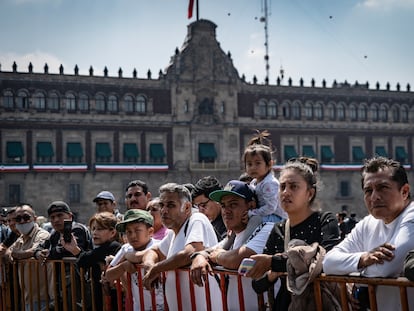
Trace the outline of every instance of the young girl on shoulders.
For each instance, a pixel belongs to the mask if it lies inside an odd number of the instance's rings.
[[[254,179],[249,184],[255,189],[257,196],[258,204],[256,209],[249,210],[248,214],[249,218],[255,215],[262,216],[264,222],[279,222],[282,220],[287,218],[287,214],[280,206],[278,196],[279,186],[279,182],[274,175],[272,167],[273,165],[271,144],[268,138],[270,134],[266,131],[260,132],[258,130],[258,134],[249,141],[248,145],[243,154],[243,161],[245,166],[245,170],[248,175]]]

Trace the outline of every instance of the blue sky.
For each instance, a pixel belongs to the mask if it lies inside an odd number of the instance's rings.
[[[43,65],[48,63],[50,73],[57,73],[59,65],[63,64],[66,73],[73,73],[73,69],[77,63],[81,74],[87,74],[90,65],[94,68],[95,75],[102,75],[104,67],[108,67],[109,75],[115,76],[121,66],[125,77],[131,77],[135,67],[139,77],[145,77],[149,68],[157,78],[158,71],[166,68],[176,47],[181,47],[187,33],[187,25],[195,20],[195,11],[192,19],[187,18],[188,0],[0,0],[0,62],[2,71],[10,71],[13,61],[17,62],[19,71],[27,71],[28,62],[33,62],[35,72],[43,72]],[[268,25],[269,35],[270,83],[274,84],[281,68],[285,70],[285,81],[289,76],[297,86],[301,77],[308,86],[313,77],[319,86],[324,78],[330,86],[334,80],[338,82],[369,82],[372,88],[378,80],[383,88],[389,81],[393,90],[398,81],[404,89],[408,82],[414,90],[414,42],[412,33],[414,16],[414,0],[270,0]],[[256,75],[260,83],[265,79],[264,46],[264,23],[259,21],[263,14],[263,0],[199,0],[200,18],[211,20],[217,25],[217,38],[225,52],[230,52],[240,75],[244,74],[249,82]]]

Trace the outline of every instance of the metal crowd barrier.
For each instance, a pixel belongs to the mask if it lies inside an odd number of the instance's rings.
[[[74,257],[63,260],[53,260],[43,264],[33,259],[18,261],[14,261],[10,263],[0,260],[0,309],[4,311],[19,311],[24,310],[24,305],[28,305],[33,310],[37,302],[41,301],[42,297],[46,297],[43,310],[48,311],[88,311],[97,311],[93,288],[93,280],[89,278],[90,272],[76,268]],[[371,310],[377,310],[377,304],[375,292],[377,286],[382,285],[399,287],[402,310],[409,310],[407,292],[407,287],[414,287],[414,283],[402,277],[394,279],[386,278],[368,278],[352,276],[336,276],[323,274],[314,280],[315,302],[318,310],[322,310],[322,302],[321,283],[326,282],[334,282],[340,285],[341,297],[341,304],[344,311],[350,310],[348,303],[348,284],[365,284],[368,288]],[[212,311],[212,301],[221,301],[223,311],[228,311],[225,279],[229,276],[235,276],[237,283],[237,297],[230,297],[238,302],[240,311],[250,311],[245,308],[245,299],[243,291],[242,277],[235,271],[215,267],[214,272],[219,276],[221,297],[211,297],[210,292],[210,283],[207,281],[204,287],[207,310]],[[195,285],[190,281],[190,272],[188,268],[183,268],[175,270],[176,280],[176,294],[179,309],[184,306],[190,306],[191,310],[197,310],[194,292]],[[133,311],[133,298],[131,284],[131,274],[127,274],[127,278],[123,283],[119,280],[115,282],[117,310]],[[107,290],[103,289],[102,303],[105,311],[114,311],[111,307],[113,302]],[[257,310],[266,310],[271,308],[265,298],[266,293],[257,296]],[[190,290],[190,301],[182,301],[180,285],[183,282],[188,282]],[[162,287],[163,303],[163,310],[168,310],[165,295],[165,274],[161,274],[160,283]],[[152,310],[161,310],[156,300],[156,292],[151,290],[151,304]],[[140,301],[140,309],[144,311],[144,290],[142,286],[138,286]],[[143,273],[140,265],[136,265],[138,284],[142,284]],[[185,272],[187,278],[183,279],[179,272]]]
[[[318,311],[322,311],[322,300],[321,283],[326,282],[333,282],[338,284],[340,288],[340,302],[343,311],[349,311],[351,308],[348,301],[348,297],[349,293],[348,286],[355,284],[362,284],[367,286],[371,311],[377,311],[378,309],[376,294],[376,287],[381,285],[398,287],[400,294],[401,307],[403,311],[408,311],[409,309],[407,290],[408,287],[414,287],[414,282],[410,281],[406,277],[390,278],[371,278],[356,276],[350,276],[328,275],[323,274],[314,280],[314,289],[316,306]]]
[[[0,302],[1,310],[6,311],[18,311],[25,310],[25,305],[32,310],[59,311],[80,310],[84,311],[89,310],[96,311],[93,290],[93,280],[89,278],[90,272],[81,268],[77,269],[75,265],[76,258],[69,258],[62,260],[51,260],[43,264],[34,259],[30,259],[10,262],[6,262],[0,258],[0,289],[1,287]]]

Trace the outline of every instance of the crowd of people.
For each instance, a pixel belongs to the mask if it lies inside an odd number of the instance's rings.
[[[312,282],[319,273],[343,275],[357,272],[366,277],[396,277],[404,275],[414,281],[414,205],[411,201],[410,188],[405,169],[398,161],[381,157],[367,158],[361,170],[361,185],[368,214],[344,234],[337,216],[330,211],[322,211],[318,205],[317,194],[319,190],[318,161],[312,158],[300,157],[286,161],[277,179],[273,172],[272,148],[264,131],[250,141],[243,155],[246,174],[227,182],[224,187],[214,176],[205,176],[193,184],[167,183],[159,187],[158,197],[153,197],[144,181],[132,180],[125,189],[125,213],[121,214],[113,194],[107,190],[99,192],[92,202],[96,204],[96,211],[87,225],[76,222],[69,205],[63,201],[52,201],[47,210],[50,225],[37,223],[36,209],[26,202],[3,212],[4,222],[0,229],[0,255],[4,260],[15,261],[34,258],[45,264],[51,259],[76,258],[77,267],[91,268],[94,281],[95,310],[103,310],[102,297],[104,290],[112,297],[112,310],[117,310],[116,293],[112,286],[117,278],[127,283],[126,274],[130,273],[134,310],[151,309],[152,301],[150,290],[156,288],[156,301],[159,309],[163,310],[164,296],[170,310],[189,310],[190,291],[188,282],[180,282],[182,301],[177,301],[175,269],[189,266],[191,280],[195,285],[194,294],[198,310],[207,310],[204,287],[208,278],[211,297],[212,310],[222,310],[221,291],[213,266],[221,266],[227,269],[237,270],[245,257],[252,260],[251,269],[243,273],[243,292],[246,310],[257,309],[257,293],[269,292],[273,310],[315,310],[315,303]],[[399,291],[377,286],[378,310],[400,310]],[[44,297],[51,294],[45,288],[33,304],[27,304],[30,286],[24,286],[21,310],[42,310],[46,302],[61,303],[59,297]],[[349,303],[356,309],[370,309],[366,288],[356,285],[349,292]],[[230,276],[225,280],[228,310],[238,310],[237,276]],[[332,286],[323,290],[324,310],[341,310],[338,287]],[[164,290],[157,286],[162,272],[166,275]],[[142,282],[138,280],[136,264],[141,264]],[[410,308],[414,308],[414,296],[411,292],[409,299]],[[64,232],[68,222],[70,226],[70,236]]]

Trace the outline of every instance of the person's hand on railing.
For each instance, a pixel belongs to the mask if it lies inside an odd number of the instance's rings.
[[[150,290],[153,288],[158,286],[158,281],[160,277],[160,273],[157,269],[157,264],[153,264],[155,265],[147,266],[144,265],[144,268],[146,272],[142,280],[143,285],[145,289]]]
[[[39,249],[35,251],[34,256],[41,264],[44,264],[46,262],[50,252],[48,249]]]
[[[367,252],[362,254],[359,261],[358,266],[359,269],[363,269],[371,265],[376,264],[383,264],[385,260],[386,261],[390,261],[394,258],[394,254],[393,250],[395,250],[395,246],[389,243],[385,243]]]
[[[213,275],[213,270],[207,259],[202,255],[201,254],[196,256],[192,259],[192,263],[190,269],[190,275],[192,282],[198,286],[202,287],[203,286],[205,281],[208,276],[207,274]]]
[[[250,256],[251,259],[255,260],[255,263],[251,269],[247,272],[245,276],[250,278],[257,279],[261,278],[267,271],[271,269],[271,265],[272,255],[262,254],[258,254]]]

